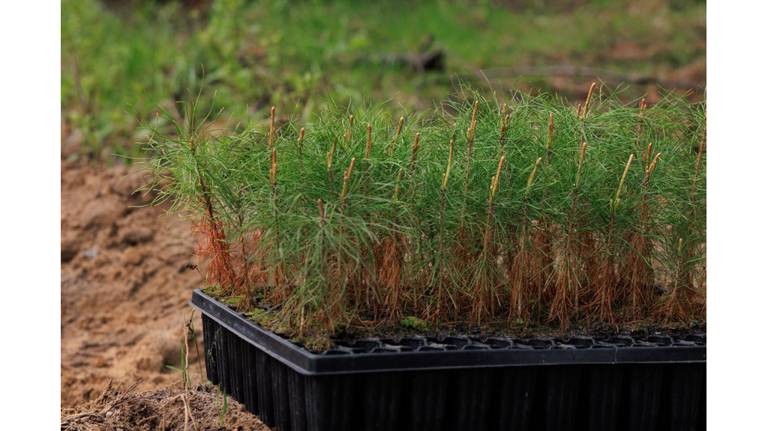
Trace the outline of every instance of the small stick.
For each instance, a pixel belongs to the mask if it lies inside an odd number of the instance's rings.
[[[536,176],[537,170],[542,160],[542,157],[538,157],[530,174],[527,183],[525,194],[526,198],[529,193],[534,181]]]
[[[576,176],[575,187],[579,187],[582,172],[585,160],[586,150],[587,150],[587,146],[586,142],[582,141],[581,145],[580,145]]]
[[[630,155],[626,164],[618,186],[615,196],[612,209],[615,211],[617,209],[620,202],[620,196],[631,164],[634,159],[634,154],[630,154]]]
[[[511,118],[511,113],[507,113],[508,108],[506,102],[501,109],[501,117],[499,134],[500,134],[499,142],[501,150],[503,151],[506,140],[506,135],[508,130],[509,122]]]
[[[392,200],[397,201],[399,197],[400,185],[403,176],[403,172],[404,172],[403,168],[401,167],[398,171],[396,179],[396,183],[395,188]]]
[[[326,155],[326,166],[328,171],[330,172],[333,162],[334,156],[336,149],[336,141],[335,138],[332,142],[332,145]]]
[[[269,173],[270,178],[270,182],[273,188],[276,186],[277,180],[278,165],[277,162],[277,152],[276,147],[272,147],[271,156],[271,165]]]
[[[473,105],[471,117],[470,125],[467,130],[466,135],[468,146],[468,154],[471,155],[473,143],[474,142],[475,134],[477,123],[477,113],[479,102],[475,101]]]
[[[352,129],[354,125],[354,115],[350,114],[348,118],[349,126],[349,127],[345,133],[344,137],[344,141],[347,145],[351,140],[352,136]]]
[[[348,167],[345,171],[343,177],[344,181],[348,181],[354,168],[356,159],[357,158],[353,157],[352,158]]]
[[[367,161],[370,157],[371,152],[373,143],[372,142],[372,127],[371,123],[367,123],[367,137],[364,158]]]
[[[647,169],[648,165],[652,160],[651,158],[653,150],[653,143],[649,143],[647,147],[645,152],[643,154],[642,158],[643,162]]]
[[[647,106],[645,98],[642,98],[639,103],[638,120],[636,126],[636,143],[638,147],[641,140],[642,126],[642,122],[643,114]]]
[[[705,146],[705,141],[706,140],[702,139],[698,148],[697,153],[694,172],[695,176],[694,178],[698,176],[700,171],[701,161]]]
[[[702,139],[698,148],[694,168],[694,174],[692,179],[691,188],[691,201],[693,201],[695,197],[695,193],[698,177],[700,172],[702,155],[704,151],[705,145],[705,141],[706,140]]]
[[[305,135],[305,129],[306,128],[302,127],[299,132],[299,135],[297,139],[297,146],[298,144],[299,152],[301,153],[303,142]]]
[[[649,165],[645,172],[645,182],[649,181],[650,177],[655,170],[658,161],[661,155],[659,151],[655,156]]]
[[[549,115],[549,119],[547,137],[546,149],[547,155],[547,162],[551,161],[552,155],[553,142],[555,129],[554,128],[554,113],[550,111]]]
[[[341,204],[343,209],[348,191],[349,181],[353,170],[355,165],[356,158],[352,157],[350,164],[343,174],[343,181],[342,190],[340,196]]]
[[[452,137],[449,144],[449,155],[447,164],[445,172],[442,180],[441,189],[443,192],[447,189],[447,185],[452,166],[454,154],[455,139]]]
[[[271,149],[274,145],[275,133],[276,132],[275,127],[276,109],[273,105],[270,110],[270,117],[268,137],[268,145]]]
[[[470,124],[466,132],[467,145],[466,174],[464,188],[466,193],[468,191],[470,175],[471,175],[472,160],[473,146],[474,141],[477,122],[477,110],[479,105],[479,101],[475,101],[473,105],[471,116]]]
[[[583,121],[586,117],[588,112],[590,100],[591,100],[593,92],[596,86],[596,82],[592,82],[590,86],[581,111],[579,117],[579,119]]]
[[[411,147],[411,156],[409,164],[409,174],[411,174],[415,167],[417,157],[417,153],[419,149],[420,136],[420,132],[417,132],[415,136],[414,141]]]
[[[337,144],[335,139],[334,139],[330,148],[326,155],[326,163],[327,173],[328,185],[330,188],[333,178],[333,173],[332,168]]]
[[[489,206],[492,205],[494,197],[498,190],[501,173],[502,168],[505,161],[505,156],[501,155],[498,162],[496,173],[493,177],[491,182],[489,195],[488,202]]]
[[[297,140],[297,147],[299,155],[301,169],[302,173],[304,171],[303,150],[303,142],[305,134],[305,129],[306,128],[302,127],[299,132],[299,134]]]
[[[320,218],[320,222],[321,226],[325,224],[325,212],[323,200],[320,198],[317,199],[317,204],[319,211]]]
[[[393,152],[397,142],[402,130],[404,122],[404,116],[401,116],[398,121],[398,124],[394,135],[390,144],[389,145],[387,149],[387,153],[391,155],[392,151]]]

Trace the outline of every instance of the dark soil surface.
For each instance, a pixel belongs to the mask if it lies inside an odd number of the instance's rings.
[[[69,423],[69,429],[183,429],[184,408],[179,398],[180,374],[169,369],[166,365],[178,366],[186,323],[192,317],[193,327],[199,336],[201,327],[199,314],[193,315],[188,303],[193,289],[202,286],[194,255],[194,238],[189,224],[160,207],[148,207],[151,196],[134,192],[145,183],[146,178],[139,169],[119,165],[114,167],[92,166],[85,163],[62,161],[61,254],[61,400],[63,408],[76,408],[62,413],[63,421],[68,413],[96,410],[95,416]],[[211,406],[215,398],[212,393],[195,391],[191,395],[194,419],[205,425],[196,429],[218,429],[219,412]],[[189,374],[194,384],[200,384],[203,364],[197,355],[198,349],[190,345]],[[236,414],[238,420],[221,429],[264,429],[252,415]],[[107,409],[115,395],[114,391],[102,396],[110,383],[130,389],[121,402]],[[229,409],[237,412],[238,404],[232,401]],[[177,427],[179,416],[182,420],[181,428]]]

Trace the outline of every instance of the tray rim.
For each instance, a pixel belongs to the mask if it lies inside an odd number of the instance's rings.
[[[622,347],[591,349],[501,349],[479,350],[422,351],[371,353],[357,353],[345,355],[329,355],[314,353],[262,327],[199,289],[194,289],[190,305],[234,334],[300,374],[308,376],[385,372],[482,368],[571,365],[661,364],[706,363],[706,345],[688,346]]]

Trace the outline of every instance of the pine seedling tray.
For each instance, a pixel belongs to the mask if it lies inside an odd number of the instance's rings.
[[[388,430],[545,429],[549,430],[608,429],[650,430],[657,429],[704,429],[706,337],[700,333],[672,336],[659,334],[641,338],[629,336],[549,338],[475,337],[406,337],[399,339],[368,338],[337,344],[324,352],[314,353],[253,323],[247,317],[197,289],[190,303],[203,314],[206,368],[208,379],[243,404],[267,424],[281,430]]]

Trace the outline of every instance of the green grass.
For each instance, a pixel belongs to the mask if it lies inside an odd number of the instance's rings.
[[[503,7],[491,2],[434,1],[393,3],[361,2],[216,1],[210,9],[190,12],[176,3],[134,2],[135,8],[108,8],[96,0],[66,0],[62,6],[62,106],[65,134],[80,142],[80,153],[98,158],[139,156],[146,137],[142,124],[173,130],[157,113],[160,109],[175,111],[177,101],[188,101],[199,96],[201,106],[222,112],[217,127],[244,130],[259,124],[269,106],[276,105],[280,112],[307,120],[330,103],[359,105],[372,100],[386,101],[383,109],[428,109],[436,102],[453,95],[459,81],[490,93],[507,94],[510,88],[533,90],[552,88],[583,97],[584,80],[570,79],[567,84],[546,78],[505,73],[491,78],[489,87],[475,72],[480,69],[561,64],[597,66],[611,72],[666,76],[679,67],[703,62],[704,3],[696,1],[660,2],[622,2],[588,1],[576,8],[562,6],[562,2],[516,1],[517,7]],[[388,54],[415,51],[428,34],[446,54],[446,71],[422,74],[378,61]],[[647,52],[629,59],[617,58],[613,53],[615,43],[631,42]],[[626,97],[633,98],[647,90],[643,87],[632,87]]]
[[[201,114],[197,105],[189,105],[176,133],[154,135],[151,146],[160,200],[171,199],[176,208],[197,217],[206,242],[201,249],[209,262],[207,275],[219,298],[232,298],[243,311],[265,306],[268,312],[259,312],[259,322],[318,347],[327,346],[329,337],[341,331],[423,320],[437,328],[491,326],[509,331],[520,327],[587,328],[593,325],[688,324],[700,318],[703,312],[705,237],[704,107],[670,96],[652,107],[639,108],[636,100],[627,106],[598,88],[580,112],[556,97],[515,94],[498,102],[467,91],[460,99],[479,102],[445,102],[433,111],[393,112],[386,104],[359,109],[327,106],[306,122],[299,116],[283,123],[273,114],[265,128],[218,136],[205,130],[212,119]]]

